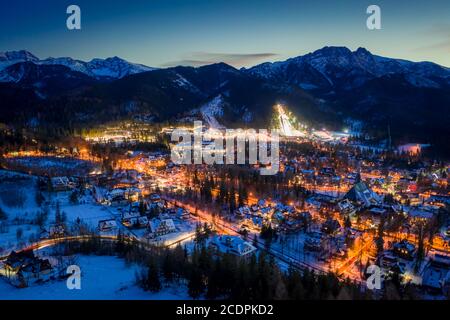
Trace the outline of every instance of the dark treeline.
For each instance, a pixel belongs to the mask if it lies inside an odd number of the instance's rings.
[[[79,254],[116,255],[125,259],[127,263],[137,263],[143,267],[141,272],[136,275],[137,284],[147,291],[158,292],[165,286],[176,285],[183,285],[187,287],[188,293],[191,298],[257,300],[286,299],[370,299],[374,298],[369,290],[364,290],[358,285],[349,281],[341,281],[333,274],[317,274],[308,270],[300,271],[291,266],[287,271],[281,271],[274,258],[268,256],[262,252],[244,260],[228,254],[215,254],[207,247],[203,245],[196,245],[191,253],[181,246],[171,249],[156,247],[144,247],[136,242],[128,241],[119,235],[119,240],[115,242],[106,242],[94,237],[88,241],[66,243],[63,247],[66,255]]]

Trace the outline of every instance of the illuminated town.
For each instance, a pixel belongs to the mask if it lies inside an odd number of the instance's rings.
[[[102,318],[134,319],[133,311],[151,317],[178,318],[254,318],[291,319],[315,315],[330,318],[339,316],[359,318],[369,313],[409,319],[408,312],[436,313],[440,305],[447,314],[450,295],[450,0],[417,1],[239,0],[70,1],[15,1],[3,2],[0,12],[0,300],[5,311],[55,314],[54,305],[62,308],[58,315],[84,318],[96,310]],[[393,306],[394,312],[382,310],[381,305]]]
[[[367,268],[374,263],[381,267],[381,277],[390,285],[370,293],[373,298],[389,295],[400,295],[399,289],[421,297],[444,297],[448,294],[450,251],[448,164],[422,161],[420,151],[366,147],[355,138],[361,133],[346,130],[339,132],[311,129],[297,121],[286,106],[279,104],[274,107],[274,119],[281,136],[280,149],[280,171],[274,176],[261,176],[259,165],[174,165],[170,156],[172,127],[147,126],[143,135],[142,125],[129,123],[94,130],[89,134],[44,149],[38,144],[17,150],[9,150],[2,157],[1,196],[4,205],[0,236],[1,276],[11,285],[19,288],[36,286],[55,277],[65,264],[54,257],[58,247],[92,241],[136,243],[145,248],[183,248],[190,251],[202,244],[219,254],[230,254],[239,259],[249,260],[251,256],[264,254],[271,257],[281,270],[309,271],[319,275],[333,274],[340,281],[349,281],[367,295]],[[29,271],[15,265],[22,259],[34,259],[45,268]],[[150,151],[136,150],[142,142],[162,146]],[[8,191],[13,186],[18,191],[12,196]],[[33,258],[26,255],[34,249]]]

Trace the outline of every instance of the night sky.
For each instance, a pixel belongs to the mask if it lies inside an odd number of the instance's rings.
[[[265,61],[281,60],[316,50],[326,45],[346,46],[353,50],[363,46],[375,54],[417,61],[429,60],[450,67],[450,0],[409,1],[399,0],[380,1],[376,0],[316,0],[312,1],[266,0],[108,0],[71,0],[7,1],[1,0],[0,25],[0,51],[26,49],[41,58],[67,56],[84,60],[119,56],[131,61],[157,67],[179,65],[200,65],[220,61],[229,63],[237,67],[253,65]],[[69,31],[66,27],[66,7],[71,4],[80,5],[82,14],[82,31]],[[380,5],[382,14],[382,30],[369,31],[366,27],[366,8],[371,4]]]

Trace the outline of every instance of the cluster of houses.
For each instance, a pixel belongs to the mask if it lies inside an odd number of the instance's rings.
[[[448,295],[450,292],[450,255],[448,254],[432,250],[429,255],[429,258],[424,260],[424,265],[419,270],[418,274],[419,278],[413,282],[432,294],[439,294]],[[383,276],[388,277],[394,273],[398,274],[401,280],[405,281],[411,281],[411,275],[413,272],[417,250],[416,246],[412,243],[406,240],[403,240],[393,243],[391,249],[385,250],[377,259],[376,263],[382,268]]]
[[[60,176],[55,176],[51,177],[45,178],[40,178],[39,181],[39,185],[41,190],[47,190],[56,192],[60,192],[69,191],[74,189],[78,186],[80,182],[80,178],[76,177]]]
[[[241,232],[251,230],[256,232],[260,232],[263,226],[269,225],[279,233],[285,235],[293,234],[300,231],[305,232],[305,236],[303,244],[304,250],[308,252],[316,252],[320,256],[328,258],[332,256],[346,256],[348,241],[356,238],[355,231],[344,229],[336,219],[328,218],[322,224],[312,223],[313,219],[310,211],[302,211],[291,205],[287,205],[279,202],[275,203],[271,203],[265,200],[260,200],[254,205],[241,207],[236,210],[235,215],[239,219],[241,227]],[[322,195],[318,195],[309,199],[311,203],[319,208],[321,206],[329,206],[331,197]],[[336,205],[334,200],[333,205]]]
[[[67,235],[67,233],[66,226],[62,223],[58,223],[60,224],[53,224],[51,225],[47,228],[43,227],[41,228],[40,237],[42,239],[51,239],[63,237]]]
[[[255,205],[239,207],[234,214],[240,220],[241,230],[251,230],[259,233],[264,225],[269,225],[282,234],[296,233],[301,230],[305,232],[303,246],[305,251],[316,252],[330,256],[342,256],[346,254],[347,248],[365,229],[376,229],[382,219],[390,217],[401,216],[403,223],[402,228],[410,228],[415,225],[436,219],[439,208],[449,203],[449,196],[432,194],[424,201],[414,205],[410,202],[406,205],[399,203],[385,201],[384,197],[374,192],[370,186],[370,179],[365,182],[361,181],[361,175],[358,173],[347,176],[347,180],[353,182],[353,186],[341,198],[328,194],[317,193],[309,196],[305,201],[308,209],[316,212],[333,213],[339,213],[343,220],[348,219],[352,225],[363,227],[357,229],[343,226],[337,219],[330,218],[334,215],[324,214],[329,217],[320,223],[312,223],[312,217],[309,211],[302,211],[293,206],[280,203],[271,203],[265,200],[259,200]],[[402,269],[397,259],[411,260],[415,258],[416,248],[412,243],[404,240],[393,244],[390,252],[396,268]],[[332,169],[324,167],[319,176],[330,177],[336,175]],[[447,226],[442,233],[448,244],[450,237],[450,225]],[[389,255],[382,258],[386,261],[390,260]],[[303,173],[303,177],[308,176]]]
[[[117,205],[117,211],[121,214],[118,219],[101,220],[98,224],[99,231],[104,232],[110,232],[118,229],[118,223],[120,223],[125,227],[131,229],[143,229],[147,230],[145,237],[149,239],[154,239],[168,234],[178,232],[174,221],[179,220],[186,220],[190,218],[189,212],[182,208],[170,205],[157,194],[152,194],[138,201],[133,201],[129,199],[124,202],[122,206]]]
[[[255,205],[239,207],[235,212],[236,217],[241,221],[241,229],[248,229],[260,232],[263,226],[269,224],[274,228],[286,233],[294,232],[307,227],[312,218],[310,213],[306,211],[302,212],[298,212],[292,205],[287,205],[280,203],[271,204],[263,199],[258,201]]]
[[[359,220],[366,224],[370,228],[376,228],[382,218],[391,215],[403,215],[407,220],[407,226],[416,225],[419,222],[426,222],[436,218],[440,205],[430,205],[430,201],[414,205],[409,205],[386,203],[383,198],[376,193],[364,182],[358,181],[345,195],[342,199],[337,202],[337,208],[343,216],[348,216],[352,222]],[[436,204],[437,199],[442,200],[437,197],[430,197],[431,201]]]

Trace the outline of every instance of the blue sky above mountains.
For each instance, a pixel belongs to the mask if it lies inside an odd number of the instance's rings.
[[[1,1],[0,24],[0,51],[27,49],[43,59],[50,56],[68,56],[84,60],[100,57],[119,56],[130,61],[157,67],[177,65],[199,65],[222,61],[238,67],[254,65],[266,61],[281,60],[313,51],[324,46],[346,46],[353,50],[364,46],[374,54],[417,61],[429,60],[450,67],[450,4],[449,0],[411,1],[363,1],[352,0],[340,1],[322,0],[308,1],[294,0],[177,0],[93,1],[81,0],[71,1],[51,0],[29,1]],[[66,27],[66,7],[71,4],[80,5],[82,14],[82,31],[69,31]],[[366,27],[366,7],[371,4],[378,4],[382,11],[382,30],[369,31]]]

